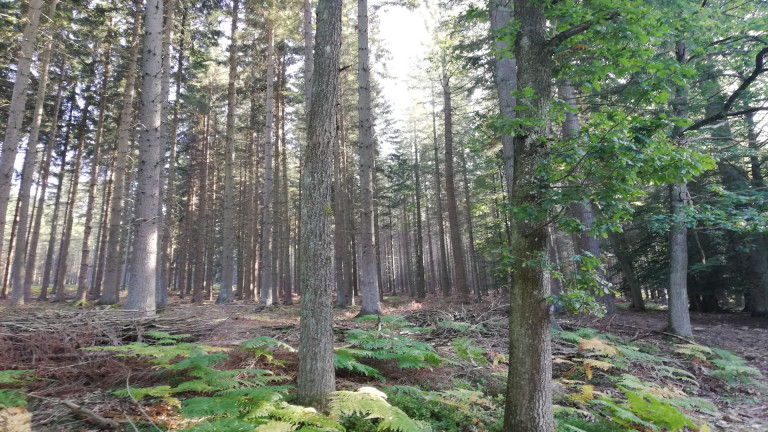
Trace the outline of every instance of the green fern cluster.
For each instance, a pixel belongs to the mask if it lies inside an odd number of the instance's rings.
[[[343,369],[366,376],[377,378],[383,380],[384,378],[376,368],[363,364],[360,359],[367,358],[394,362],[399,368],[429,368],[438,366],[449,361],[437,355],[430,344],[414,340],[406,335],[410,334],[431,331],[431,329],[416,327],[401,317],[397,316],[381,317],[373,315],[358,318],[357,322],[376,321],[381,325],[374,329],[353,329],[346,332],[347,347],[335,349],[335,355],[334,362],[336,369]]]
[[[567,399],[579,408],[561,407],[559,417],[560,429],[572,431],[612,430],[605,422],[620,425],[626,429],[634,429],[679,431],[685,429],[706,431],[708,427],[689,415],[694,412],[717,415],[717,409],[711,402],[688,395],[682,389],[695,390],[698,386],[696,379],[676,358],[660,355],[658,348],[628,342],[610,335],[604,335],[590,329],[584,329],[574,332],[556,332],[555,336],[563,342],[578,346],[577,353],[565,358],[558,358],[556,362],[573,364],[573,369],[583,368],[587,380],[591,379],[590,369],[597,368],[605,372],[605,378],[619,389],[621,397],[615,392],[600,392],[595,387],[581,381],[563,380],[563,383],[576,388],[576,392],[571,392]],[[627,372],[639,366],[645,371],[654,371],[658,381],[669,383],[664,385],[645,381]],[[676,352],[686,354],[693,353],[697,358],[702,352],[715,353],[708,348],[697,346],[680,346]],[[569,420],[576,418],[592,418],[593,422],[573,422]],[[626,371],[618,375],[609,374],[615,370]],[[589,412],[582,410],[587,404],[592,407]]]
[[[288,400],[291,386],[278,384],[289,378],[275,375],[270,371],[258,369],[216,369],[229,357],[225,350],[181,341],[185,336],[157,332],[151,334],[149,343],[137,342],[121,347],[103,347],[94,349],[116,352],[125,356],[136,356],[148,358],[160,372],[171,372],[173,376],[183,378],[177,385],[161,385],[143,388],[131,387],[115,391],[116,395],[137,400],[148,397],[159,398],[180,408],[180,412],[188,422],[187,431],[207,432],[222,431],[243,431],[276,432],[299,430],[304,431],[345,431],[340,421],[346,416],[357,414],[376,420],[379,430],[401,432],[429,430],[428,425],[412,420],[401,410],[388,404],[384,393],[372,388],[363,388],[355,392],[346,391],[336,392],[331,395],[331,411],[329,415],[317,413],[314,409],[290,404]],[[272,349],[293,350],[290,346],[273,338],[261,336],[242,342],[239,347],[275,363]],[[4,377],[0,373],[0,383]]]
[[[23,406],[27,404],[26,398],[23,393],[23,386],[35,378],[30,376],[33,370],[2,370],[0,373],[0,387],[5,387],[0,389],[0,409],[18,406]]]

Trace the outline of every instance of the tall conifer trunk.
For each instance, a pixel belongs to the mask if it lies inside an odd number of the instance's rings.
[[[28,254],[26,258],[23,283],[24,298],[31,298],[31,287],[37,259],[37,249],[42,222],[43,212],[50,170],[57,131],[63,91],[65,84],[65,72],[66,64],[62,63],[57,94],[48,139],[46,146],[46,152],[42,161],[39,178],[40,183],[39,188],[32,226],[27,244]],[[41,298],[45,298],[42,296],[43,290],[41,287]]]
[[[306,155],[302,189],[301,272],[301,283],[302,291],[299,360],[297,383],[297,399],[300,404],[311,405],[321,409],[327,405],[328,394],[335,389],[335,376],[333,357],[333,324],[332,301],[333,285],[332,214],[332,185],[333,147],[336,131],[335,115],[340,57],[342,0],[319,0],[317,9],[316,74],[313,79],[312,101],[309,116],[309,138]]]
[[[272,244],[273,194],[274,183],[273,172],[273,131],[274,115],[273,111],[274,97],[274,43],[273,26],[269,22],[267,30],[267,52],[266,77],[267,81],[266,100],[265,140],[263,201],[263,208],[261,230],[261,274],[260,287],[261,291],[260,300],[263,305],[268,307],[273,305],[274,300],[272,294],[272,286],[275,282],[272,278],[273,242]]]
[[[419,150],[416,137],[413,137],[414,157],[414,174],[416,194],[416,229],[417,227],[415,250],[416,248],[416,297],[421,298],[426,298],[424,261],[423,256],[423,243],[422,220],[421,197],[421,185],[419,159]]]
[[[360,273],[360,289],[362,296],[360,316],[380,313],[379,293],[375,247],[373,188],[375,150],[373,136],[373,125],[371,105],[370,70],[368,32],[368,11],[367,0],[358,0],[358,80],[359,84],[358,95],[358,107],[359,119],[358,130],[360,142],[360,191],[361,202],[360,225],[361,258]]]
[[[88,196],[86,208],[81,258],[78,277],[77,294],[77,301],[84,302],[88,293],[87,281],[89,272],[90,240],[96,196],[96,187],[100,173],[101,161],[101,144],[103,133],[104,121],[106,113],[106,93],[111,71],[110,67],[111,45],[105,50],[104,65],[104,74],[101,87],[99,91],[99,101],[98,116],[96,128],[96,135],[94,141],[94,151],[91,158],[91,168],[90,179],[88,185]]]
[[[30,0],[20,48],[7,121],[0,159],[0,253],[2,252],[6,221],[6,216],[14,174],[14,167],[22,132],[27,96],[27,91],[30,79],[30,72],[37,35],[43,0]]]
[[[140,45],[139,36],[141,25],[142,0],[134,0],[134,9],[133,25],[131,37],[131,48],[126,65],[126,76],[117,139],[114,151],[113,189],[110,206],[110,215],[108,219],[109,233],[105,265],[104,288],[99,302],[105,304],[116,304],[119,299],[119,289],[121,281],[121,264],[122,260],[121,241],[124,212],[124,198],[126,179],[126,167],[132,130],[133,108],[135,89],[136,70]]]
[[[38,140],[43,113],[43,108],[47,90],[50,60],[51,60],[53,37],[45,43],[39,69],[38,88],[35,106],[33,113],[24,165],[22,169],[18,200],[19,200],[19,212],[17,225],[18,237],[16,249],[13,260],[13,267],[11,271],[11,302],[15,305],[19,305],[31,300],[30,292],[24,289],[24,279],[25,263],[27,259],[27,231],[29,224],[29,208],[31,200],[31,192],[34,172],[37,165]],[[51,0],[48,14],[50,18],[54,18],[58,0]],[[60,98],[62,89],[60,85],[58,96]],[[54,109],[58,110],[58,106]]]
[[[132,244],[130,286],[125,308],[145,314],[154,314],[156,309],[157,261],[157,251],[159,226],[157,218],[160,198],[161,149],[165,147],[160,136],[162,100],[161,82],[162,64],[163,0],[147,0],[145,19],[145,32],[143,53],[141,103],[139,113],[140,124],[139,133],[139,150],[136,198],[134,206],[134,220],[135,232]]]
[[[455,276],[455,285],[460,303],[470,303],[469,289],[467,284],[466,267],[461,236],[461,228],[459,224],[457,200],[455,190],[453,155],[452,105],[449,78],[447,74],[445,56],[442,60],[442,83],[444,107],[445,145],[445,167],[446,201],[449,223],[449,230]]]

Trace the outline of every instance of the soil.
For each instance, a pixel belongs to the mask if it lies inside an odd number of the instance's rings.
[[[153,330],[171,333],[189,333],[194,342],[230,348],[245,340],[261,335],[274,337],[294,347],[298,346],[298,305],[276,307],[266,310],[255,304],[235,304],[216,306],[209,302],[194,304],[177,301],[153,319],[136,320],[121,311],[105,307],[78,308],[65,304],[38,304],[12,309],[0,300],[0,369],[34,369],[39,379],[28,384],[33,431],[78,431],[101,430],[91,418],[61,404],[60,400],[68,400],[105,418],[121,422],[140,421],[145,417],[164,418],[170,425],[175,414],[164,404],[145,406],[113,396],[110,391],[127,385],[144,386],[156,384],[159,378],[146,361],[116,357],[109,353],[79,350],[84,347],[98,345],[117,345],[143,339],[146,332]],[[384,302],[383,315],[402,315],[417,326],[437,326],[425,338],[441,355],[452,356],[451,341],[462,334],[457,330],[436,325],[442,321],[466,322],[484,330],[472,333],[475,343],[483,347],[489,361],[493,361],[491,372],[503,372],[505,366],[497,361],[508,351],[505,319],[506,307],[501,300],[488,299],[484,304],[464,306],[439,298],[417,301],[395,298]],[[742,313],[706,314],[692,313],[693,342],[726,349],[742,357],[768,377],[768,319],[756,319]],[[768,431],[768,397],[766,379],[761,377],[755,385],[726,386],[718,385],[706,386],[707,398],[717,404],[722,416],[710,420],[711,430],[734,431]],[[589,327],[621,336],[646,342],[666,340],[683,343],[679,338],[665,333],[666,311],[656,310],[640,313],[623,309],[619,314],[598,319],[593,317],[558,317],[558,322],[566,328]],[[377,366],[387,378],[387,384],[427,385],[436,388],[450,385],[455,378],[473,379],[490,372],[487,367],[436,368],[405,372],[382,364]],[[365,325],[353,321],[360,308],[335,310],[335,336],[341,345],[345,330]],[[341,388],[378,383],[363,377],[339,373],[336,384]],[[281,374],[295,375],[296,355],[280,351],[277,357],[285,362]],[[489,395],[503,391],[503,383],[487,379]],[[241,364],[254,360],[232,354],[230,361]]]

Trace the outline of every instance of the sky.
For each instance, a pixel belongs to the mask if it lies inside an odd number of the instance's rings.
[[[387,7],[378,11],[379,21],[379,38],[384,46],[389,50],[391,58],[387,62],[387,70],[390,77],[383,80],[381,84],[384,90],[384,94],[392,106],[397,119],[406,122],[411,105],[411,100],[414,94],[408,88],[409,78],[416,70],[421,60],[425,58],[429,50],[430,36],[425,20],[427,12],[421,7],[411,12],[403,7]]]

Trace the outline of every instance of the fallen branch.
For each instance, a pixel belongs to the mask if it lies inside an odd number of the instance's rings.
[[[35,395],[26,392],[26,396],[47,401],[53,403],[63,405],[72,411],[76,415],[93,424],[113,430],[121,426],[118,422],[108,419],[86,408],[79,406],[68,400],[64,400]]]
[[[68,400],[61,400],[59,403],[67,407],[75,414],[94,424],[104,427],[108,427],[114,429],[119,427],[119,423],[104,417],[86,408],[79,406]]]
[[[698,345],[698,343],[692,340],[673,333],[667,332],[665,331],[646,328],[634,326],[626,324],[614,324],[614,325],[623,327],[632,328],[638,330],[645,331],[653,333],[660,334],[676,338],[690,344]]]

